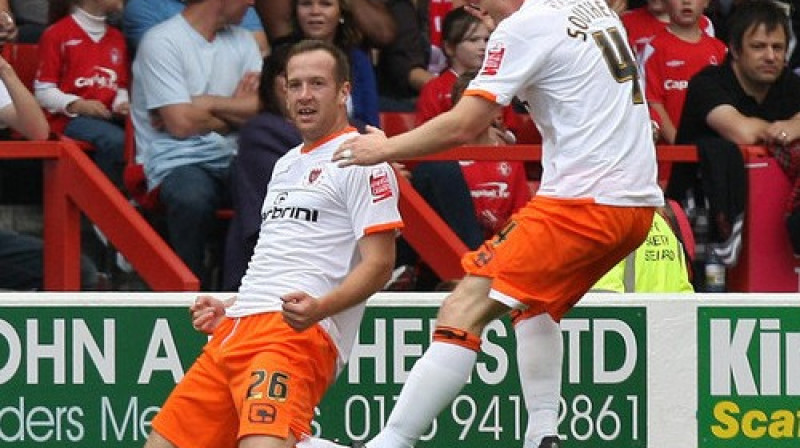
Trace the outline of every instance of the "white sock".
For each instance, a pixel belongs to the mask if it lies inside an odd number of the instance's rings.
[[[515,329],[517,341],[517,359],[519,370],[521,387],[528,415],[528,419],[523,448],[538,448],[543,437],[557,434],[558,416],[563,358],[563,342],[559,324],[554,321],[549,314],[544,313],[516,324]]]
[[[420,359],[415,363],[392,411],[385,427],[374,439],[367,443],[367,448],[412,448],[417,441],[425,432],[435,418],[457,395],[468,379],[476,362],[477,355],[475,351],[456,345],[444,342],[433,342]]]

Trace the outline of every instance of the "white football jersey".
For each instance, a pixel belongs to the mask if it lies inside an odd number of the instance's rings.
[[[301,145],[292,149],[276,163],[262,209],[262,223],[258,241],[240,288],[236,302],[226,311],[229,317],[240,317],[258,313],[281,310],[281,296],[292,291],[303,291],[314,297],[319,297],[338,286],[360,260],[357,245],[359,238],[371,233],[396,229],[402,226],[398,208],[398,186],[392,169],[387,163],[366,167],[355,166],[341,168],[331,161],[332,154],[341,143],[357,134],[353,128],[332,136],[310,149]],[[349,355],[364,309],[363,303],[320,322],[336,344],[342,365]]]
[[[519,10],[501,22],[491,35],[482,68],[464,95],[479,95],[506,106],[516,96],[524,103],[540,131],[543,141],[543,175],[537,195],[563,198],[590,198],[599,204],[630,206],[657,206],[663,204],[663,196],[656,180],[656,160],[649,116],[642,83],[622,24],[616,14],[608,8],[605,0],[526,0]]]

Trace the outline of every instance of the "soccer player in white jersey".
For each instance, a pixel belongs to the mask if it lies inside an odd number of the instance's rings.
[[[342,169],[330,161],[335,148],[358,133],[347,122],[346,103],[350,88],[347,57],[333,45],[317,41],[304,41],[291,48],[287,64],[287,103],[289,112],[304,141],[276,163],[262,210],[262,225],[256,248],[236,298],[226,305],[210,297],[199,297],[192,309],[195,328],[214,334],[195,363],[175,389],[155,419],[146,447],[231,447],[288,448],[309,435],[314,409],[348,358],[365,306],[365,300],[388,281],[394,262],[395,230],[402,226],[397,206],[398,192],[392,169],[388,164]]]
[[[480,336],[487,323],[511,310],[518,344],[517,354],[522,390],[529,416],[523,448],[558,447],[557,420],[561,374],[562,341],[558,321],[573,307],[596,280],[643,241],[650,226],[655,208],[664,202],[656,180],[656,157],[643,90],[621,21],[603,0],[477,0],[474,5],[497,24],[490,38],[482,69],[454,108],[411,131],[388,139],[378,129],[343,143],[333,158],[342,166],[365,165],[392,160],[402,160],[451,148],[470,140],[489,125],[497,110],[510,103],[514,95],[523,101],[541,132],[543,173],[539,193],[492,239],[461,259],[466,275],[440,308],[432,344],[414,366],[384,429],[368,443],[367,448],[411,448],[439,412],[457,395],[473,369],[480,346]]]

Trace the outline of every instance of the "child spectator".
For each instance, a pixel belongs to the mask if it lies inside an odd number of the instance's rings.
[[[452,107],[453,103],[451,96],[453,87],[458,77],[465,72],[477,70],[481,67],[486,51],[486,45],[490,31],[482,21],[462,6],[452,9],[443,20],[442,31],[443,46],[448,62],[447,67],[436,77],[427,82],[422,89],[416,104],[416,125],[420,125],[439,114],[448,110]],[[513,108],[509,106],[504,109],[505,126],[513,130],[517,124]],[[515,143],[513,134],[504,133],[503,137],[508,137],[507,143]]]
[[[125,138],[124,119],[129,110],[128,86],[129,82],[129,59],[123,35],[119,30],[105,23],[109,14],[121,11],[123,4],[122,0],[74,0],[70,2],[59,2],[51,4],[51,14],[61,18],[45,31],[40,40],[40,63],[34,86],[37,100],[48,113],[48,117],[52,130],[72,138],[90,143],[94,149],[92,156],[100,168],[118,187],[122,187],[123,154]]]
[[[458,7],[449,12],[445,17],[442,27],[442,44],[447,60],[447,66],[441,71],[437,77],[429,81],[422,89],[416,105],[417,117],[417,126],[441,113],[450,109],[453,103],[451,96],[453,86],[460,75],[466,72],[479,69],[483,60],[490,31],[479,19],[468,12],[465,7]]]
[[[707,6],[708,0],[666,0],[670,23],[666,28],[657,33],[645,48],[643,55],[643,62],[646,85],[646,95],[651,111],[651,117],[660,131],[661,140],[670,144],[674,143],[677,128],[684,102],[689,79],[707,65],[718,65],[723,62],[727,50],[723,42],[704,33],[699,24],[703,9]]]
[[[620,16],[627,33],[629,43],[636,57],[637,61],[641,61],[641,56],[647,43],[660,31],[669,25],[670,19],[666,4],[666,0],[647,0],[646,5],[628,10]],[[706,16],[702,16],[699,22],[699,26],[708,36],[714,36],[714,28],[712,23]]]

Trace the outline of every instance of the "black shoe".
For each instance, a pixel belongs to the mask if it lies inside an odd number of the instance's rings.
[[[559,448],[561,447],[560,443],[560,439],[556,436],[548,436],[544,438],[543,438],[539,446],[539,448]]]

